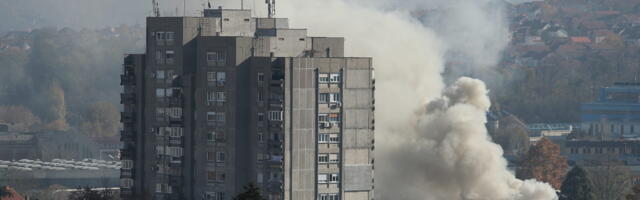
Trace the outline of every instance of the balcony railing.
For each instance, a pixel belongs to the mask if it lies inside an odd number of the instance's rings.
[[[135,85],[135,76],[130,74],[128,75],[121,75],[121,81],[120,85]]]

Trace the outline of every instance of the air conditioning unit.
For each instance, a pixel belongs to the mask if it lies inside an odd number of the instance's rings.
[[[336,104],[332,104],[328,107],[330,107],[330,109],[337,109],[338,107],[338,105]]]

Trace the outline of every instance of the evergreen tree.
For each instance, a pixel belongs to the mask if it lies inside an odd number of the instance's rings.
[[[595,199],[592,192],[592,187],[589,178],[587,177],[587,173],[582,167],[576,166],[568,173],[565,179],[562,184],[561,189],[561,199],[566,200],[591,200]]]
[[[260,189],[253,183],[252,182],[247,185],[243,187],[245,191],[237,195],[234,199],[235,200],[266,200],[266,198],[262,197],[260,193]]]

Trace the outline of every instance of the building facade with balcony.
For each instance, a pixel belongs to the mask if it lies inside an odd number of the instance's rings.
[[[251,182],[257,183],[266,199],[309,200],[373,200],[374,95],[372,58],[344,57],[344,38],[308,37],[306,29],[290,29],[286,18],[254,18],[249,10],[207,9],[202,17],[147,17],[147,53],[129,55],[124,59],[123,88],[122,138],[124,145],[121,155],[123,166],[121,170],[121,194],[123,199],[202,199],[229,200],[242,191],[244,186]]]

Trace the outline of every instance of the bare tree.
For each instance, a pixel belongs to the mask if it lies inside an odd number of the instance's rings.
[[[623,200],[627,194],[631,191],[632,181],[630,169],[621,162],[616,160],[605,160],[603,161],[594,161],[594,165],[587,168],[593,187],[593,193],[596,199],[607,200]]]

